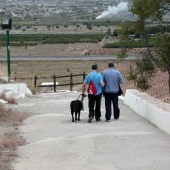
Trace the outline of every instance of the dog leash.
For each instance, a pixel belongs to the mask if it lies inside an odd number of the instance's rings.
[[[80,94],[77,99],[78,100],[81,95],[82,94]]]
[[[77,99],[78,100],[81,95],[82,95],[81,101],[82,105],[82,109],[80,110],[84,111],[84,106],[83,102],[84,98],[83,96],[84,95],[80,94]]]
[[[82,95],[81,101],[85,100],[84,99],[84,97]],[[77,99],[78,101],[79,98],[82,94],[80,94]],[[86,97],[86,96],[85,95],[85,97]]]

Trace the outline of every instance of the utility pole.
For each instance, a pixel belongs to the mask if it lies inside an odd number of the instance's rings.
[[[6,39],[7,53],[7,60],[8,74],[8,82],[10,82],[11,73],[10,64],[10,50],[9,35],[9,31],[11,30],[12,24],[12,19],[10,19],[4,18],[2,21],[1,26],[3,30],[6,30]]]
[[[9,30],[7,30],[6,33],[6,39],[7,53],[7,59],[8,73],[8,82],[10,82],[11,75],[10,62],[10,49],[9,36]]]

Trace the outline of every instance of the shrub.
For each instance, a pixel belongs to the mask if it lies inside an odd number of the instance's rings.
[[[17,104],[17,102],[15,98],[11,97],[9,99],[8,97],[6,101],[10,104]]]
[[[4,106],[0,104],[0,122],[3,122],[10,123],[15,126],[20,125],[23,120],[27,117],[25,114],[20,114],[11,110],[12,109],[6,109],[3,107]]]
[[[18,145],[20,145],[24,144],[24,140],[18,137],[18,134],[16,126],[20,125],[22,122],[27,116],[26,114],[20,114],[11,110],[12,109],[5,109],[0,103],[0,128],[2,127],[6,129],[4,134],[0,133],[0,169],[8,169],[10,161],[16,156],[16,149]]]
[[[10,104],[17,104],[17,102],[15,98],[11,97],[7,98],[4,93],[1,93],[0,95],[0,99],[1,99],[8,102]]]
[[[6,97],[4,93],[1,93],[0,95],[0,99],[4,100],[5,101],[6,101]]]

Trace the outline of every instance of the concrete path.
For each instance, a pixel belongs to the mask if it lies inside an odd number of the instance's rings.
[[[78,97],[79,93],[75,92],[62,92],[54,94],[43,94],[23,99],[20,100],[18,105],[15,109],[29,113],[31,115],[20,128],[20,134],[26,139],[27,145],[19,147],[18,151],[19,155],[13,165],[14,170],[170,170],[170,136],[166,134],[131,110],[128,106],[124,105],[122,99],[120,102],[121,115],[119,120],[113,120],[110,122],[105,122],[104,116],[105,112],[104,105],[104,97],[102,100],[102,122],[97,122],[93,121],[91,124],[87,123],[88,116],[87,97],[84,101],[85,111],[82,111],[81,116],[81,121],[76,123],[72,123],[69,105],[71,100],[74,100]]]

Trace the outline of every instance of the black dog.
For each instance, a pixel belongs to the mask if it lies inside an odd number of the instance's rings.
[[[82,107],[82,102],[79,100],[73,100],[75,101],[71,101],[70,106],[72,118],[72,122],[74,122],[74,111],[75,113],[75,123],[77,120],[77,113],[78,115],[78,121],[80,121],[80,114]]]

